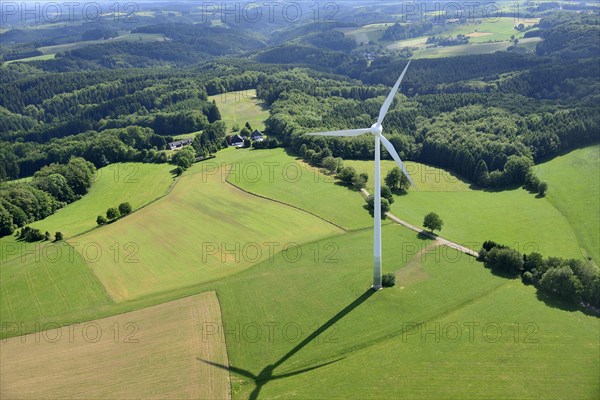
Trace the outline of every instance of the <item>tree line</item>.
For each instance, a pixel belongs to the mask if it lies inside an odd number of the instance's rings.
[[[581,304],[600,309],[600,272],[599,268],[586,260],[570,259],[551,257],[544,259],[540,253],[534,252],[527,254],[522,254],[512,248],[490,241],[486,241],[479,252],[478,260],[483,262],[486,268],[490,269],[495,273],[508,278],[515,278],[520,277],[524,284],[533,285],[540,291],[552,297],[558,298],[568,304],[577,305]]]
[[[93,164],[80,157],[73,157],[65,164],[53,163],[40,169],[29,182],[10,182],[0,183],[0,237],[12,234],[16,228],[22,227],[31,222],[47,217],[59,209],[83,196],[91,186],[96,170]],[[38,237],[35,231],[26,233],[20,232],[27,241]]]

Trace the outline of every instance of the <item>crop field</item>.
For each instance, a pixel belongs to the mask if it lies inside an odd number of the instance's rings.
[[[221,326],[221,316],[219,303],[215,292],[205,292],[197,295],[132,312],[68,327],[57,328],[3,341],[0,345],[1,375],[0,395],[4,398],[34,399],[45,398],[50,394],[56,398],[89,398],[102,399],[159,398],[165,399],[182,398],[223,399],[231,398],[228,372],[198,360],[201,359],[222,364],[228,364],[225,341],[222,334],[203,334],[205,326]]]
[[[342,232],[339,228],[302,211],[248,194],[224,181],[220,170],[202,171],[203,163],[198,163],[186,173],[166,198],[102,229],[92,231],[77,238],[77,242],[83,246],[93,243],[99,248],[107,250],[116,248],[116,255],[99,257],[89,264],[113,300],[122,301],[153,293],[213,280],[238,272],[258,261],[269,257],[271,242],[279,252],[284,246],[329,236]]]
[[[569,221],[578,238],[586,256],[591,257],[598,266],[600,262],[600,146],[596,145],[576,150],[538,166],[538,174],[541,179],[547,181],[549,185],[549,190],[546,197]]]
[[[231,132],[234,126],[239,126],[238,130],[242,128],[246,122],[250,123],[253,129],[264,130],[264,121],[268,118],[269,114],[268,109],[263,105],[261,100],[256,97],[256,91],[255,89],[225,93],[208,97],[215,101],[223,119],[227,125],[227,131]]]
[[[485,54],[494,53],[498,51],[505,51],[512,44],[507,41],[500,41],[502,42],[479,43],[451,46],[419,49],[414,52],[414,58],[432,58],[451,57],[464,55]],[[538,37],[534,37],[532,38],[520,39],[518,46],[525,47],[529,50],[535,49],[535,45],[542,39]]]
[[[393,50],[408,47],[416,47],[417,49],[414,53],[414,58],[435,58],[474,54],[486,54],[498,51],[505,51],[510,44],[511,36],[519,40],[519,45],[533,51],[536,45],[541,39],[537,37],[523,39],[524,32],[520,32],[514,29],[515,23],[522,23],[526,26],[530,26],[539,22],[538,18],[516,20],[511,17],[501,17],[493,20],[478,20],[472,23],[464,24],[452,24],[440,28],[436,27],[435,35],[448,36],[465,35],[469,37],[469,44],[453,46],[426,48],[426,42],[429,35],[390,43],[386,47]]]

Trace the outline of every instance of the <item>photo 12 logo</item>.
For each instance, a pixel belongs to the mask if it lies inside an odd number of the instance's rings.
[[[202,14],[202,22],[206,23],[212,20],[219,20],[224,23],[230,22],[241,23],[278,23],[282,22],[289,23],[310,22],[333,23],[338,22],[336,16],[339,11],[339,5],[335,2],[301,2],[287,1],[283,2],[275,1],[267,2],[202,2],[200,6]]]
[[[139,3],[131,2],[126,2],[122,3],[116,2],[105,3],[93,2],[78,2],[74,1],[62,2],[22,2],[2,1],[0,4],[0,22],[5,23],[12,21],[24,22],[45,23],[72,22],[81,20],[85,22],[97,22],[102,18],[116,22],[123,23],[137,23],[136,13],[140,11]]]

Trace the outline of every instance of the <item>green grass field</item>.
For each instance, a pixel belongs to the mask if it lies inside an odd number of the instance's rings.
[[[311,167],[292,156],[287,155],[283,149],[263,150],[239,150],[229,149],[219,154],[218,160],[233,165],[233,171],[229,176],[229,181],[251,192],[281,201],[296,206],[327,219],[347,229],[357,229],[372,226],[372,219],[366,211],[362,208],[364,201],[358,192],[354,192],[343,186],[336,184],[334,177],[326,175]]]
[[[18,320],[28,323],[55,321],[56,317],[81,316],[98,307],[104,307],[111,303],[104,289],[85,262],[96,259],[99,247],[93,243],[82,243],[75,237],[70,244],[65,242],[55,243],[44,242],[28,243],[16,241],[14,235],[0,239],[0,259],[2,263],[0,270],[0,314],[2,322]],[[43,220],[35,222],[31,226],[50,232],[62,231],[65,237],[74,236],[97,226],[95,221],[98,214],[104,215],[109,205],[116,206],[124,201],[129,201],[135,210],[166,193],[172,181],[169,164],[118,163],[98,170],[95,182],[87,195]],[[114,251],[106,247],[99,250],[108,258],[114,256]]]
[[[43,220],[31,224],[31,226],[48,232],[62,231],[66,238],[93,228],[97,226],[95,218],[99,215],[105,215],[108,207],[116,207],[122,202],[129,202],[135,210],[167,193],[173,181],[173,175],[169,172],[173,167],[167,164],[123,163],[115,163],[98,170],[95,181],[90,190],[83,198],[59,210],[54,214]]]
[[[1,322],[24,321],[35,331],[35,322],[74,323],[135,310],[213,289],[220,302],[232,380],[233,398],[314,398],[324,395],[335,398],[597,398],[600,393],[598,319],[578,311],[564,311],[537,298],[534,288],[493,275],[472,258],[445,247],[432,247],[432,241],[393,223],[383,226],[383,269],[396,274],[396,286],[376,293],[368,290],[372,279],[372,219],[364,209],[361,195],[337,184],[281,150],[225,149],[213,160],[197,163],[184,174],[167,196],[119,221],[76,237],[58,245],[74,256],[67,262],[52,262],[49,256],[35,264],[14,255],[1,265]],[[551,188],[564,186],[564,197],[590,192],[588,200],[597,193],[580,184],[566,185],[569,176],[555,173],[566,165],[597,166],[597,145],[556,159],[540,167],[540,176],[549,181],[551,190],[545,200],[520,189],[495,193],[471,190],[468,184],[441,170],[414,163],[406,163],[421,190],[396,197],[392,212],[418,225],[426,211],[437,211],[446,222],[441,235],[456,241],[496,240],[509,245],[535,243],[545,255],[579,256],[579,244],[568,219],[555,208],[561,196]],[[103,173],[88,197],[89,209],[72,212],[74,232],[85,230],[82,217],[94,205],[117,198],[101,198],[112,185]],[[285,202],[351,229],[348,233],[306,212],[243,192],[226,182],[225,178],[248,191]],[[372,175],[372,161],[347,161],[349,165]],[[165,190],[171,178],[164,165],[146,172],[155,179],[166,174]],[[216,334],[201,328],[194,343]],[[142,190],[136,185],[120,186],[120,192]],[[146,200],[160,196],[160,192],[145,192]],[[382,169],[386,171],[394,165],[386,159]],[[165,381],[157,390],[167,390],[171,385]],[[265,243],[273,243],[274,253],[268,252]],[[6,237],[0,243],[6,255]],[[184,368],[197,368],[190,364],[177,364]],[[100,258],[92,250],[101,249]]]
[[[547,255],[575,257],[581,257],[575,232],[566,218],[544,199],[539,199],[522,189],[497,192],[488,192],[470,189],[469,184],[449,172],[419,163],[406,162],[406,166],[419,191],[411,189],[407,195],[396,196],[391,208],[393,214],[417,226],[422,226],[423,216],[432,211],[438,213],[445,222],[440,236],[478,250],[485,240],[492,240],[514,246],[525,252],[540,251]],[[366,187],[372,194],[373,186],[373,161],[363,161],[347,160],[344,164],[352,166],[359,172],[367,172],[371,178]],[[382,163],[382,178],[396,164],[392,161],[385,159]]]
[[[596,264],[600,264],[600,146],[597,145],[576,150],[537,166],[539,178],[549,183],[549,189],[546,199],[556,207],[569,221],[578,238],[584,253],[592,258]]]
[[[237,124],[240,130],[246,122],[250,123],[253,129],[257,129],[263,131],[265,127],[264,122],[269,117],[268,109],[263,104],[261,100],[256,97],[256,90],[252,89],[235,92],[230,92],[213,96],[209,96],[209,100],[215,100],[221,114],[223,120],[227,125],[227,132],[232,132],[232,128]]]
[[[206,164],[198,163],[182,177],[169,195],[158,202],[104,228],[95,230],[75,239],[84,246],[92,243],[107,252],[116,247],[120,254],[100,257],[89,264],[115,302],[218,279],[240,271],[263,259],[267,259],[271,251],[278,251],[287,246],[333,235],[342,230],[311,215],[284,205],[250,195],[226,183],[220,172],[210,173],[201,171]]]
[[[457,255],[444,247],[420,257],[424,279],[413,281],[398,281],[396,287],[373,294],[367,291],[371,278],[371,231],[365,230],[335,238],[338,251],[333,262],[315,262],[309,257],[293,264],[278,256],[275,263],[258,265],[221,283],[217,288],[223,309],[224,322],[230,331],[226,335],[231,367],[242,372],[233,372],[233,398],[245,399],[260,390],[260,398],[314,398],[324,395],[335,398],[563,398],[567,393],[577,398],[594,398],[598,393],[598,323],[596,318],[549,307],[537,299],[533,289],[524,286],[517,280],[508,280],[495,276],[470,257]],[[429,242],[418,239],[414,233],[394,225],[383,227],[384,272],[399,271],[400,276],[408,258]],[[434,331],[422,337],[417,324],[422,324],[419,329]],[[332,240],[328,239],[312,246],[323,247]],[[456,340],[456,325],[464,330]],[[465,330],[473,326],[473,341]],[[304,251],[311,253],[310,247],[304,245]]]

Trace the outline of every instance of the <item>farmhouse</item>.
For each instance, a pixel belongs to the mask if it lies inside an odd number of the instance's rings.
[[[243,147],[244,141],[244,140],[239,134],[231,137],[230,144],[230,146],[239,147]]]
[[[188,145],[190,145],[193,141],[193,139],[182,139],[184,140],[180,140],[168,143],[168,146],[170,150],[175,150],[180,149],[185,146]]]
[[[259,142],[264,140],[264,137],[262,133],[258,130],[254,130],[250,137],[252,141]]]

